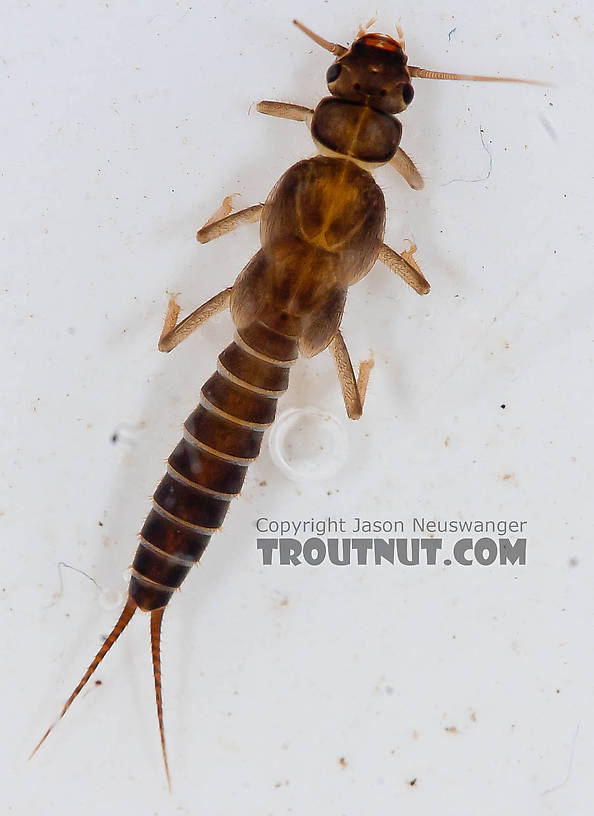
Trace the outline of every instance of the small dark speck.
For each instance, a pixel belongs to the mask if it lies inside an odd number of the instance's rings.
[[[94,684],[96,686],[101,686],[102,684],[102,680],[96,680]]]
[[[346,768],[348,764],[346,758],[344,757],[340,757],[338,761],[338,763],[342,769]]]
[[[549,136],[553,141],[557,143],[559,142],[559,138],[555,130],[549,121],[544,115],[540,114],[538,118]]]
[[[267,481],[260,481],[259,484],[260,487],[266,487],[267,485]]]
[[[413,778],[413,779],[408,781],[408,785],[412,787],[416,785],[417,781],[417,778]]]
[[[103,526],[103,522],[99,521],[98,522],[98,526],[102,527]]]
[[[505,409],[506,408],[506,404],[501,404],[500,407],[501,409]]]
[[[114,445],[115,444],[118,442],[119,438],[119,434],[116,432],[114,432],[111,436],[111,441]]]

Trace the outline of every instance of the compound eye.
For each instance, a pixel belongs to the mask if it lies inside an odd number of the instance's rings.
[[[413,88],[411,84],[405,84],[402,91],[402,96],[404,103],[408,106],[412,101],[414,96],[414,92]]]
[[[340,64],[336,63],[331,65],[327,71],[326,76],[326,80],[329,85],[335,81],[336,81],[341,72],[342,68]]]

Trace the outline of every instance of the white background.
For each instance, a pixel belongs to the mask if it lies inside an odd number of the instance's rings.
[[[376,10],[366,2],[324,2],[133,3],[64,1],[2,4],[3,309],[2,550],[2,812],[14,814],[421,814],[591,814],[593,744],[592,685],[592,124],[594,22],[584,2],[379,2],[376,30],[390,33],[401,22],[411,63],[439,70],[519,75],[553,81],[556,88],[415,81],[415,101],[403,117],[403,147],[415,158],[428,184],[415,193],[388,167],[376,173],[388,204],[386,240],[398,250],[412,237],[433,291],[422,299],[379,264],[350,294],[343,328],[355,362],[373,352],[376,361],[363,420],[347,422],[329,354],[298,364],[282,408],[314,404],[343,421],[351,438],[348,465],[327,483],[295,484],[279,473],[265,448],[220,534],[167,610],[164,628],[164,689],[173,796],[165,786],[154,709],[147,618],[139,613],[97,675],[103,684],[82,695],[31,763],[25,758],[74,686],[119,612],[105,601],[126,588],[121,575],[132,560],[138,530],[170,450],[232,330],[228,314],[214,320],[168,357],[155,350],[168,291],[176,291],[186,312],[232,282],[259,244],[256,225],[200,248],[193,235],[230,192],[240,208],[263,200],[284,169],[314,151],[305,126],[257,115],[252,103],[264,98],[316,105],[331,58],[290,24],[294,14],[322,35],[346,44]],[[259,516],[293,519],[339,517],[528,520],[528,564],[524,567],[261,567],[254,524]],[[59,567],[62,561],[90,575],[104,592],[78,572]]]

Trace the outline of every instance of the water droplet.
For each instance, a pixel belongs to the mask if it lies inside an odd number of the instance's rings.
[[[332,415],[314,407],[286,410],[277,420],[273,426],[269,438],[269,448],[273,461],[286,476],[295,481],[317,481],[327,479],[335,475],[343,467],[348,455],[348,438],[343,425]]]
[[[110,611],[114,609],[122,607],[124,603],[124,592],[121,591],[112,587],[101,589],[99,596],[99,603],[102,608]]]

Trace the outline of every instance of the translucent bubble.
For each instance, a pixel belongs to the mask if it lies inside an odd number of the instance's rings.
[[[124,602],[124,593],[120,590],[113,587],[108,587],[102,589],[99,595],[99,603],[102,608],[106,610],[112,610],[123,606]]]
[[[279,416],[272,428],[269,438],[269,447],[273,461],[284,474],[295,481],[323,480],[332,477],[343,467],[348,454],[348,439],[344,428],[333,415],[313,407],[287,410]]]

